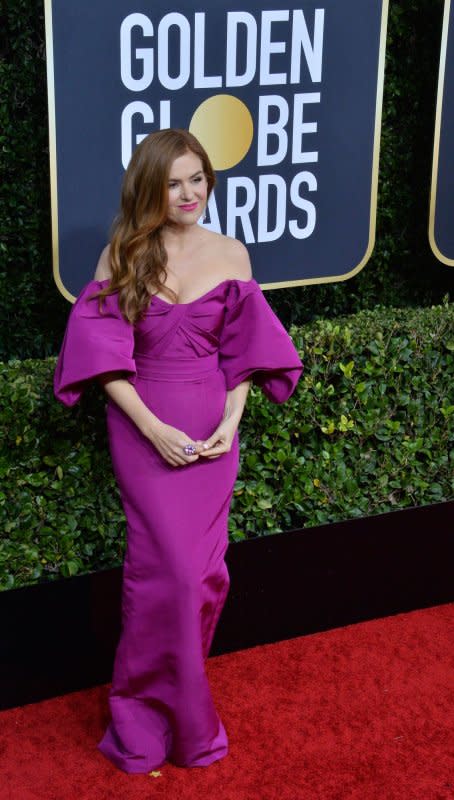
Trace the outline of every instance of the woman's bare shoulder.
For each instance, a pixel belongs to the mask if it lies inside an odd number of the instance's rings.
[[[213,254],[221,272],[227,272],[227,279],[237,279],[245,281],[252,279],[252,269],[248,251],[245,245],[240,241],[232,237],[222,234],[213,232],[209,232],[212,237],[210,245],[213,249]]]
[[[100,255],[94,276],[94,280],[102,281],[111,277],[110,260],[110,244],[105,246]]]

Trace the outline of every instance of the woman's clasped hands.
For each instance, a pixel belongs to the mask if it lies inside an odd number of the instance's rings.
[[[238,426],[238,421],[232,417],[224,417],[211,436],[205,440],[195,440],[178,429],[161,421],[155,423],[151,431],[147,436],[165,460],[172,466],[180,466],[189,464],[197,460],[201,457],[214,460],[224,453],[229,452]],[[183,449],[188,444],[195,445],[196,451],[194,455],[186,454]]]

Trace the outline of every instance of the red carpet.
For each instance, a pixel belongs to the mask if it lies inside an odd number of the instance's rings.
[[[107,686],[100,687],[0,713],[0,800],[138,800],[165,798],[173,800],[399,800],[454,800],[454,680],[453,663],[454,603],[233,653],[209,659],[208,671],[215,701],[230,738],[229,756],[205,768],[180,769],[166,763],[158,777],[122,774],[97,751],[96,746],[107,720]]]

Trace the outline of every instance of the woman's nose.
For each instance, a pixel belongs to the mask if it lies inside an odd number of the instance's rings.
[[[193,192],[191,184],[187,184],[183,183],[181,185],[181,193],[182,199],[191,199],[193,195]]]

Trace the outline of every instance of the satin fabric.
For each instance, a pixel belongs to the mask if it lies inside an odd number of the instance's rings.
[[[224,558],[228,545],[228,515],[239,464],[239,439],[237,430],[230,451],[213,460],[201,458],[188,465],[172,468],[114,401],[107,400],[107,424],[111,457],[127,522],[127,543],[123,569],[122,630],[115,658],[109,701],[111,719],[98,747],[118,768],[129,773],[147,773],[168,761],[181,766],[206,766],[228,753],[228,736],[213,702],[205,667],[216,627],[231,583]],[[98,300],[89,297],[109,281],[90,281],[82,290],[71,310],[54,377],[55,397],[69,407],[78,402],[87,382],[106,372],[118,371],[127,376],[144,402],[157,417],[195,439],[208,439],[222,419],[227,392],[250,377],[273,403],[283,403],[293,393],[304,368],[290,337],[265,299],[258,282],[232,279],[222,282],[193,302],[174,305],[154,295],[144,317],[135,325],[128,324],[119,310],[117,293],[108,297],[100,314]]]

